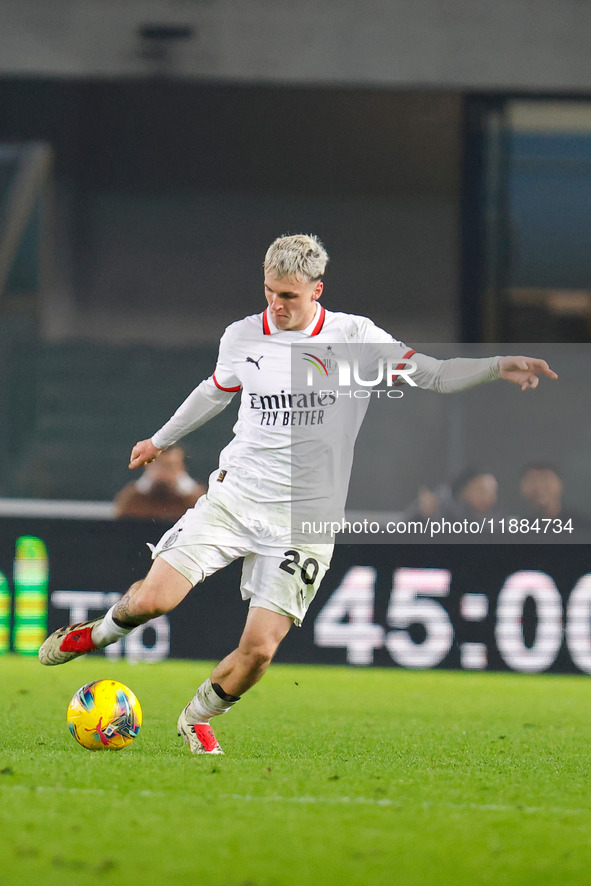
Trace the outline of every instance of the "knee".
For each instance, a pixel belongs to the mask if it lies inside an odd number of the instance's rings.
[[[150,618],[150,619],[158,617],[168,611],[157,598],[157,596],[153,593],[148,592],[144,595],[142,595],[138,601],[138,607],[143,615]]]
[[[273,659],[276,650],[276,646],[262,642],[255,644],[250,644],[242,649],[243,654],[246,658],[249,670],[253,672],[260,671],[266,669]]]
[[[135,614],[147,620],[160,616],[166,611],[162,604],[161,596],[156,589],[152,588],[143,580],[132,586],[133,594],[133,609]]]

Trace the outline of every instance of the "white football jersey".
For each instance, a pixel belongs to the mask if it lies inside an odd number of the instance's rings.
[[[173,444],[222,410],[238,391],[242,398],[232,441],[220,453],[219,467],[210,477],[208,497],[221,503],[230,511],[272,525],[293,526],[293,507],[303,519],[340,519],[345,503],[354,452],[354,443],[370,399],[368,383],[377,354],[383,353],[391,371],[398,368],[403,376],[406,361],[414,359],[412,379],[417,386],[451,391],[497,377],[493,363],[488,360],[439,360],[418,354],[365,317],[328,311],[318,302],[315,317],[306,329],[295,331],[281,331],[274,325],[268,309],[229,325],[221,339],[217,364],[211,378],[201,383],[152,439],[159,449]],[[343,366],[354,366],[362,383],[344,385],[339,370]],[[479,364],[457,373],[450,364]]]
[[[337,358],[346,359],[350,351],[349,345],[397,344],[402,356],[415,353],[364,317],[328,311],[318,302],[315,317],[308,327],[300,331],[281,331],[274,325],[268,310],[230,325],[223,336],[213,380],[223,390],[241,390],[241,402],[234,438],[220,455],[220,469],[232,474],[238,470],[239,501],[232,499],[232,506],[240,510],[246,507],[271,511],[273,520],[293,520],[290,510],[297,501],[304,510],[309,506],[325,517],[344,508],[353,455],[354,442],[370,399],[337,397],[334,369]],[[223,489],[217,479],[211,484],[213,496],[225,497]],[[313,377],[308,381],[310,367]]]

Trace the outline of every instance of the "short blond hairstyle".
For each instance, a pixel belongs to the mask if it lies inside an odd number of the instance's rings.
[[[265,272],[270,271],[279,279],[287,277],[295,278],[302,281],[311,282],[319,280],[324,273],[329,259],[326,251],[320,240],[314,235],[297,234],[279,237],[271,244],[266,253],[263,265]]]

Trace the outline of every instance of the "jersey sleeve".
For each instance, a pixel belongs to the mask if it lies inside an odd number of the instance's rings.
[[[394,382],[401,383],[402,377],[395,370],[409,370],[410,366],[408,362],[415,353],[414,349],[403,342],[395,338],[389,333],[375,324],[369,318],[361,317],[356,317],[357,325],[357,340],[361,346],[360,355],[360,362],[364,372],[370,372],[380,358],[386,361],[388,366],[392,371],[392,378]]]
[[[356,322],[357,334],[357,340],[360,344],[369,345],[391,344],[393,343],[402,344],[390,334],[376,324],[367,317],[354,317]]]
[[[241,389],[241,383],[235,373],[232,357],[232,346],[233,334],[230,327],[225,332],[220,341],[219,351],[215,370],[212,376],[213,381],[217,388],[222,391],[235,393]]]
[[[227,329],[220,341],[218,357],[213,375],[199,384],[179,407],[171,418],[151,438],[154,445],[160,449],[169,447],[197,428],[204,424],[224,409],[232,399],[234,395],[241,387],[240,382],[234,373],[231,357],[231,336]]]
[[[464,358],[460,357],[443,360],[420,353],[398,340],[366,318],[357,317],[359,340],[365,344],[377,346],[377,353],[381,344],[385,346],[381,355],[389,359],[393,372],[393,379],[397,385],[410,378],[418,387],[442,393],[451,393],[464,390],[478,385],[499,379],[499,356],[487,358]],[[375,348],[368,348],[372,354],[376,353]],[[401,370],[399,374],[394,371]]]
[[[151,438],[154,445],[160,449],[167,448],[177,442],[189,433],[201,426],[223,410],[233,398],[235,392],[222,389],[214,381],[212,377],[201,382],[178,408],[174,414]]]
[[[450,393],[467,389],[480,384],[500,379],[499,364],[500,356],[485,358],[455,358],[440,360],[424,354],[417,353],[412,357],[412,361],[416,367],[412,372],[412,378],[418,387],[436,391],[440,393]]]

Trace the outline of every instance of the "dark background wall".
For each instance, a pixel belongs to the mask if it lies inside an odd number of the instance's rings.
[[[490,263],[482,248],[491,207],[483,198],[487,175],[484,139],[465,139],[467,112],[476,90],[488,99],[501,92],[586,96],[591,89],[588,47],[591,8],[575,0],[421,0],[417,3],[289,0],[160,0],[107,3],[98,0],[0,1],[0,142],[40,141],[52,148],[54,173],[46,211],[42,284],[35,296],[35,335],[31,338],[17,300],[0,305],[0,494],[108,498],[128,477],[124,466],[130,444],[157,428],[213,364],[216,341],[228,322],[262,307],[260,263],[269,241],[279,234],[301,230],[318,232],[331,254],[324,299],[327,307],[368,314],[398,337],[413,344],[468,339],[460,313],[469,314],[483,291],[499,302],[499,293],[481,271]],[[205,476],[231,429],[230,415],[190,442],[193,472]],[[419,478],[398,465],[382,488],[387,505],[407,498]],[[146,22],[187,25],[187,40],[156,43],[140,35]],[[457,435],[436,429],[429,432],[436,441],[445,435],[448,472],[458,461]],[[471,252],[461,268],[460,241],[473,217],[484,222],[471,228]],[[372,460],[359,461],[352,488],[363,488]],[[467,166],[473,169],[470,219],[463,190]],[[387,435],[379,451],[367,425],[375,459],[392,455]],[[424,449],[413,447],[417,471]],[[473,290],[460,292],[471,272]],[[553,314],[544,328],[559,329]],[[484,326],[475,318],[476,342]]]
[[[262,308],[261,261],[269,241],[286,232],[314,231],[323,239],[331,256],[326,289],[326,306],[353,312],[368,312],[401,339],[454,340],[457,334],[458,222],[461,105],[457,94],[397,93],[385,90],[279,88],[147,81],[89,83],[68,81],[0,80],[0,137],[9,140],[37,139],[49,142],[55,154],[57,239],[53,282],[44,294],[44,337],[73,337],[179,345],[217,338],[229,321]],[[429,312],[435,296],[438,310]]]
[[[0,69],[10,74],[82,77],[140,77],[152,72],[188,78],[286,84],[372,85],[398,88],[578,90],[591,88],[588,42],[591,27],[591,6],[582,0],[403,0],[219,0],[55,0],[1,0]],[[163,55],[139,36],[140,26],[153,22],[190,26],[194,36],[178,43]]]

